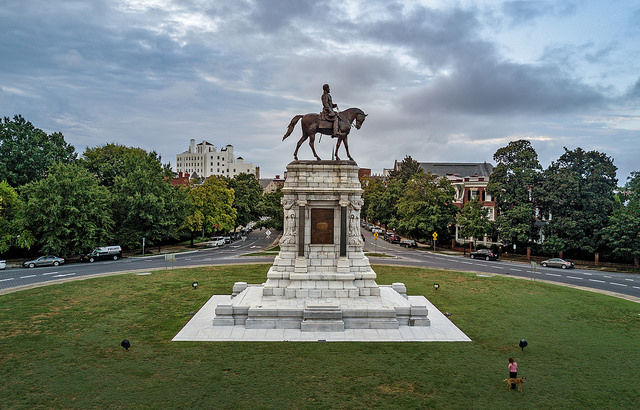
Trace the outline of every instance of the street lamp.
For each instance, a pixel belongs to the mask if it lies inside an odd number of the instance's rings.
[[[433,286],[436,291],[439,289],[440,285],[438,283],[434,283],[434,284]]]

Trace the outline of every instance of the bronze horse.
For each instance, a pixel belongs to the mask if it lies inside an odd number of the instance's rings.
[[[284,141],[292,132],[297,123],[301,118],[302,136],[298,142],[294,154],[294,159],[298,160],[297,154],[301,145],[305,140],[309,139],[309,144],[316,159],[321,159],[317,154],[314,147],[315,135],[319,132],[325,135],[333,135],[332,123],[327,121],[320,121],[320,114],[310,113],[305,115],[297,115],[291,120],[286,133],[283,137]],[[349,108],[339,113],[339,130],[341,134],[338,138],[335,151],[335,156],[336,160],[341,160],[338,156],[338,149],[343,141],[349,159],[354,160],[350,155],[347,140],[353,121],[356,120],[355,127],[359,130],[367,115],[360,108]]]

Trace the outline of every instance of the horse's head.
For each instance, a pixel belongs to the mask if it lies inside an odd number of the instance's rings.
[[[365,119],[368,114],[363,113],[365,112],[360,111],[360,112],[356,114],[356,119],[355,117],[356,122],[355,125],[356,129],[360,129]]]

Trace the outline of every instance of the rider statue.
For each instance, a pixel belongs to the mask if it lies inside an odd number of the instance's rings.
[[[333,123],[333,136],[338,137],[344,135],[343,133],[339,132],[338,122],[339,124],[338,115],[332,108],[337,108],[337,104],[333,104],[331,95],[330,94],[330,87],[328,84],[324,84],[323,87],[324,92],[321,98],[323,106],[322,116],[324,119]]]

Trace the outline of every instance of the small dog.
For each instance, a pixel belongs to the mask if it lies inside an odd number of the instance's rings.
[[[502,380],[507,382],[507,391],[511,391],[511,385],[513,384],[517,384],[518,386],[518,391],[522,392],[523,390],[523,383],[526,382],[526,378],[522,377],[523,378],[509,378]]]

